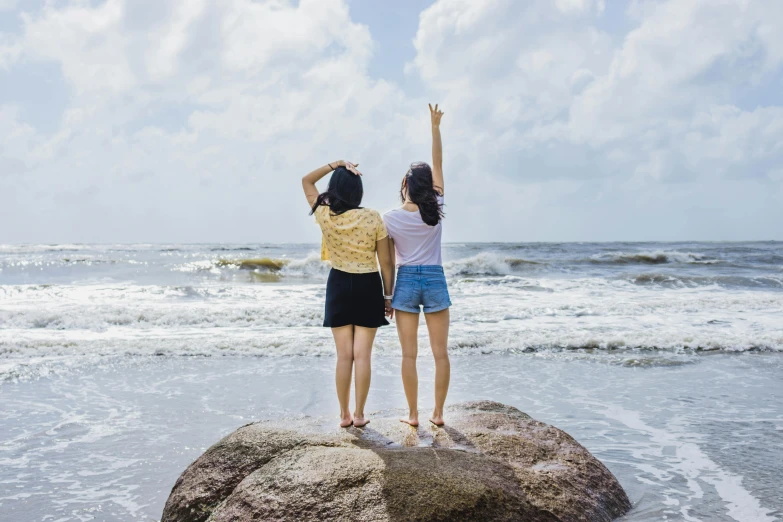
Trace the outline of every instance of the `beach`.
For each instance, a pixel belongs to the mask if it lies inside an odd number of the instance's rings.
[[[0,256],[0,520],[157,520],[173,483],[184,468],[214,442],[244,424],[258,419],[303,416],[336,417],[331,334],[320,325],[327,268],[317,257],[317,245],[1,245]],[[776,520],[783,512],[777,479],[781,475],[783,419],[783,244],[774,242],[743,243],[636,243],[444,244],[444,263],[453,303],[450,342],[452,377],[449,401],[488,399],[504,402],[568,432],[608,466],[629,494],[635,508],[622,520]],[[400,357],[394,327],[381,328],[374,350],[372,387],[367,407],[369,412],[401,407],[405,402],[399,376]],[[423,325],[420,334],[420,398],[423,412],[432,405],[432,366]]]

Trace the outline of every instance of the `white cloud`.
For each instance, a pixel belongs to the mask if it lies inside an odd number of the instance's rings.
[[[603,1],[439,0],[421,14],[408,73],[420,77],[426,101],[368,72],[375,45],[371,28],[355,22],[344,0],[236,0],[216,1],[107,0],[47,3],[40,10],[22,14],[21,34],[0,37],[0,74],[37,62],[58,63],[70,96],[55,131],[43,132],[27,121],[24,104],[0,104],[0,188],[7,215],[25,223],[25,228],[3,231],[0,241],[72,240],[139,241],[303,241],[317,239],[295,180],[314,165],[343,156],[363,162],[368,205],[390,206],[406,164],[428,156],[427,100],[443,106],[449,212],[448,239],[633,239],[717,235],[783,217],[768,204],[711,210],[712,222],[693,220],[693,231],[680,224],[694,209],[712,208],[732,193],[753,199],[782,193],[779,165],[783,164],[783,103],[749,105],[745,92],[781,83],[783,12],[760,0],[721,3],[704,0],[634,2],[629,9],[634,28],[626,34],[610,34]],[[657,223],[638,213],[665,214]]]
[[[204,15],[207,5],[206,0],[190,0],[186,2],[176,3],[173,7],[173,12],[167,23],[152,31],[149,37],[150,44],[145,51],[145,61],[150,79],[156,82],[161,82],[176,72],[180,56],[188,44],[192,36],[193,25]]]
[[[205,239],[248,240],[247,230],[235,228],[236,215],[249,215],[257,223],[292,222],[289,229],[264,230],[272,240],[291,240],[293,230],[306,230],[315,239],[296,178],[319,164],[344,155],[362,161],[367,170],[393,160],[404,173],[404,160],[389,154],[388,140],[404,143],[411,103],[393,84],[367,77],[367,65],[373,44],[367,27],[352,22],[341,0],[303,0],[297,4],[240,0],[225,3],[177,2],[150,28],[131,24],[130,2],[111,0],[96,6],[80,3],[58,8],[50,4],[39,13],[26,14],[21,42],[25,59],[59,63],[73,94],[58,131],[50,135],[37,134],[33,128],[20,122],[21,110],[3,109],[0,132],[23,137],[3,141],[14,148],[14,157],[32,167],[13,195],[19,207],[35,209],[36,218],[27,220],[31,235],[52,229],[46,218],[55,219],[61,232],[80,230],[86,240],[112,240],[112,229],[127,234],[128,240],[145,240],[145,234],[196,241]],[[161,116],[176,106],[181,109],[177,116]],[[287,201],[284,207],[263,202]],[[96,224],[96,212],[107,216]]]
[[[24,14],[24,53],[35,59],[55,61],[59,63],[67,80],[78,91],[108,91],[116,95],[134,87],[137,79],[129,61],[130,39],[122,29],[124,3],[120,0],[109,0],[98,7],[92,7],[79,3],[59,9],[48,3],[41,13],[34,15]]]
[[[763,1],[715,2],[708,0],[678,0],[638,3],[632,7],[638,26],[619,39],[598,29],[603,5],[575,1],[527,3],[493,0],[478,5],[454,0],[440,0],[422,14],[416,40],[417,56],[411,65],[456,114],[460,145],[472,183],[481,188],[484,171],[503,172],[519,181],[518,186],[542,188],[532,180],[558,178],[579,180],[594,179],[591,185],[577,185],[585,203],[594,196],[616,211],[625,206],[616,199],[650,200],[663,209],[671,204],[668,183],[676,182],[693,200],[672,210],[672,215],[686,216],[689,210],[732,184],[726,180],[738,178],[757,184],[758,192],[782,190],[778,187],[764,187],[764,180],[776,180],[776,169],[783,161],[783,114],[780,106],[742,109],[736,104],[746,90],[771,83],[781,85],[782,37],[783,11]],[[713,184],[709,190],[684,189],[683,179]],[[781,211],[772,211],[765,221],[782,218]],[[566,200],[568,191],[561,187],[555,189]],[[740,214],[726,208],[725,217]],[[701,229],[696,233],[704,238],[709,232]],[[773,230],[767,223],[760,223],[765,230]]]
[[[575,12],[579,13],[587,11],[594,7],[598,12],[602,12],[605,8],[605,4],[603,0],[599,0],[594,2],[591,0],[555,0],[556,7],[563,13],[570,13]]]
[[[616,50],[608,73],[599,78],[574,100],[570,113],[569,129],[574,139],[600,143],[617,139],[626,139],[633,134],[710,106],[731,101],[738,91],[764,79],[764,75],[777,71],[779,75],[783,48],[783,41],[770,37],[770,28],[783,25],[783,12],[765,9],[765,2],[718,3],[701,0],[681,0],[656,3],[654,8],[650,8],[639,26],[626,36],[622,46]]]
[[[444,96],[444,106],[455,107],[459,118],[491,131],[496,125],[501,128],[516,123],[533,124],[547,122],[559,117],[571,104],[574,94],[579,92],[592,77],[604,73],[611,58],[611,41],[608,35],[572,16],[565,16],[552,4],[543,2],[526,4],[505,0],[496,0],[478,3],[465,3],[453,0],[440,0],[422,14],[418,33],[414,42],[418,52],[414,61],[415,67],[430,87]]]
[[[262,69],[274,61],[307,62],[316,57],[323,58],[324,51],[331,45],[340,45],[356,62],[366,62],[373,42],[367,28],[351,22],[346,5],[342,1],[302,0],[296,8],[289,7],[288,2],[277,1],[261,3],[245,0],[231,0],[221,23],[224,43],[223,56],[225,65],[231,69],[244,70]]]
[[[4,69],[8,68],[17,62],[21,54],[22,48],[20,44],[0,33],[0,73]]]

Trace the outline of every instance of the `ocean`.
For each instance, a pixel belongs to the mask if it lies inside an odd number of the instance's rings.
[[[334,350],[329,330],[321,327],[325,281],[328,271],[314,244],[182,244],[46,245],[0,245],[0,520],[157,520],[170,489],[182,469],[212,443],[248,421],[273,416],[337,416],[332,370]],[[444,265],[452,298],[450,342],[453,379],[449,400],[493,399],[513,405],[534,417],[566,430],[609,466],[629,493],[635,507],[624,520],[707,520],[772,521],[783,517],[783,499],[778,482],[783,466],[783,242],[679,243],[473,243],[444,245]],[[368,411],[404,406],[396,331],[393,326],[378,330]],[[420,339],[421,406],[431,406],[432,365],[423,324]]]

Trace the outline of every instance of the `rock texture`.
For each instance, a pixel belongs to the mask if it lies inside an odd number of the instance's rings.
[[[220,522],[254,520],[300,521],[307,520],[412,521],[522,520],[527,521],[610,521],[630,510],[630,501],[610,471],[565,432],[535,420],[515,408],[494,402],[480,401],[453,405],[447,409],[447,424],[443,429],[425,425],[415,429],[397,421],[402,412],[380,412],[366,428],[338,429],[333,422],[302,419],[283,423],[263,422],[245,425],[207,450],[179,477],[165,506],[161,522]]]

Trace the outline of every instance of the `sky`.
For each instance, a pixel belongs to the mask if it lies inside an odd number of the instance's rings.
[[[783,240],[783,2],[759,0],[451,0],[382,2],[363,0],[0,0],[0,243],[133,242],[318,242],[319,235],[301,190],[300,177],[316,167],[339,158],[359,163],[364,175],[365,205],[383,211],[397,206],[400,180],[412,161],[430,161],[429,101],[442,107],[446,204],[445,241]]]

